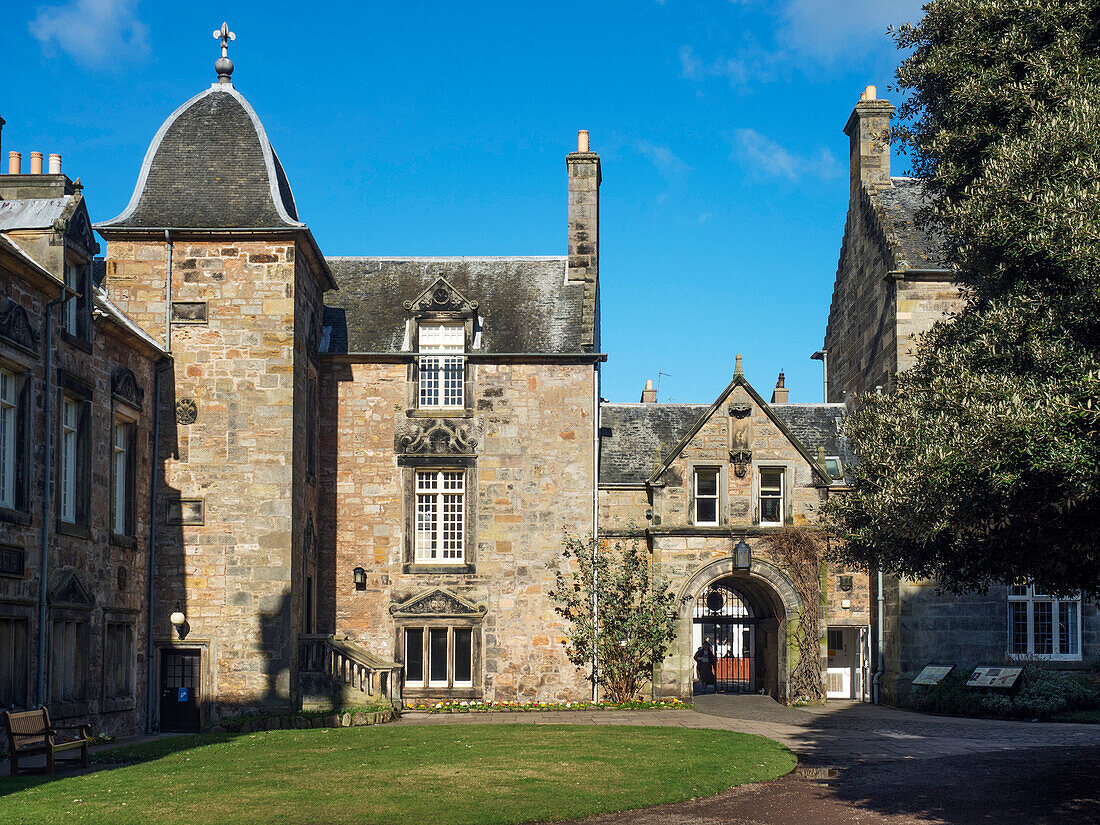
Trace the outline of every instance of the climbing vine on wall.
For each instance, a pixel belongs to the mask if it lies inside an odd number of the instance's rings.
[[[822,559],[825,548],[824,535],[818,531],[804,528],[784,527],[769,533],[765,541],[770,549],[782,560],[803,606],[795,632],[799,659],[789,673],[789,695],[793,700],[802,697],[811,700],[823,700],[825,693],[820,663],[821,645],[819,617],[822,594]]]

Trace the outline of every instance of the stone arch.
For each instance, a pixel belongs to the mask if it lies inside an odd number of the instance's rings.
[[[674,668],[679,695],[685,698],[691,697],[694,671],[692,632],[694,603],[698,595],[711,583],[723,580],[727,582],[752,602],[755,610],[768,613],[768,618],[759,625],[760,639],[757,644],[758,656],[763,656],[765,673],[761,686],[779,702],[788,701],[788,621],[797,617],[804,606],[789,578],[777,566],[759,558],[752,559],[750,570],[735,569],[732,558],[726,557],[706,564],[690,576],[678,592],[677,642],[665,666]]]

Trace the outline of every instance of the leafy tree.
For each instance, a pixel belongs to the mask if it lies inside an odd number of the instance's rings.
[[[612,701],[623,702],[633,699],[651,675],[655,666],[663,660],[669,644],[675,635],[675,598],[664,582],[652,573],[647,555],[643,554],[638,541],[620,541],[610,544],[605,540],[586,540],[567,535],[563,540],[563,565],[557,570],[555,587],[551,594],[556,604],[555,610],[570,623],[567,652],[570,661],[581,667],[591,665],[594,649],[597,655],[599,680]],[[598,605],[594,632],[593,625],[594,597]]]
[[[898,112],[908,122],[896,131],[912,155],[915,173],[925,179],[931,201],[925,218],[941,235],[969,303],[955,319],[937,324],[920,340],[913,369],[898,376],[893,395],[863,398],[848,422],[848,437],[859,457],[851,496],[834,496],[826,513],[848,559],[912,577],[933,577],[950,592],[1027,578],[1050,590],[1100,593],[1100,237],[1100,3],[1095,0],[931,0],[920,23],[894,32],[898,47],[911,52],[896,71],[900,90],[909,96]]]

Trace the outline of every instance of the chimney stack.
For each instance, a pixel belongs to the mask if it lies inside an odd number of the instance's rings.
[[[49,163],[48,170],[50,175],[58,175],[62,173],[62,159],[60,154],[53,153],[49,155]]]
[[[6,122],[1,116],[0,118],[0,135],[2,135],[2,129]],[[1,155],[0,155],[1,158],[3,156]]]
[[[891,185],[890,174],[891,117],[896,108],[887,101],[877,99],[877,87],[869,84],[862,94],[844,129],[844,133],[850,137],[850,167],[851,195],[853,199],[857,196],[861,185],[883,187]]]
[[[599,189],[601,181],[600,155],[590,150],[589,135],[585,129],[578,132],[578,150],[567,155],[568,190],[567,263],[566,269],[567,283],[584,283],[584,301],[581,346],[590,352],[597,347],[596,311],[599,264]]]
[[[17,151],[9,151],[8,156],[8,174],[15,175],[21,174],[21,153]]]
[[[29,173],[33,175],[38,175],[42,174],[42,165],[43,157],[42,152],[32,151],[30,154],[30,168]]]
[[[788,404],[789,391],[785,386],[785,374],[781,371],[778,377],[777,384],[773,392],[770,404]]]
[[[647,379],[646,383],[641,395],[641,403],[652,404],[657,402],[657,392],[654,386],[652,379]]]

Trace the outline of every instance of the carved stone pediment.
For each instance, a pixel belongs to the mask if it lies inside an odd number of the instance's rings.
[[[144,397],[144,390],[140,387],[132,370],[121,366],[113,372],[112,379],[112,396],[117,399],[137,409],[141,409]]]
[[[728,413],[732,418],[741,419],[745,418],[751,414],[752,409],[751,405],[744,403],[737,403],[729,405],[728,409]]]
[[[470,434],[468,430],[447,419],[430,419],[422,428],[406,431],[397,436],[397,452],[409,455],[472,455],[478,443],[478,439]]]
[[[439,277],[436,281],[413,300],[404,302],[404,309],[415,314],[431,312],[449,312],[472,313],[476,311],[479,303],[469,301],[452,285],[444,277]]]
[[[475,605],[467,600],[441,589],[434,589],[400,602],[392,604],[389,608],[390,614],[396,617],[402,617],[481,618],[487,613],[487,606],[483,604]]]
[[[57,586],[49,596],[50,604],[56,606],[67,606],[81,608],[90,608],[94,606],[94,599],[75,572],[70,571],[65,573]]]
[[[0,335],[21,347],[32,352],[36,351],[40,336],[31,324],[25,309],[14,301],[9,299],[8,305],[0,317]]]
[[[197,404],[195,400],[190,398],[184,398],[176,401],[176,417],[178,425],[187,426],[193,424],[197,418]]]

